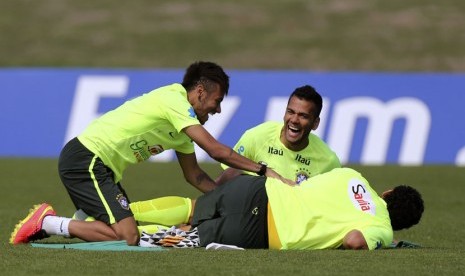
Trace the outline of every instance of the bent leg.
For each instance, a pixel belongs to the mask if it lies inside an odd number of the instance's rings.
[[[110,226],[115,231],[117,236],[119,240],[126,240],[127,244],[130,245],[138,245],[139,239],[139,233],[135,219],[132,217],[128,217]]]
[[[72,237],[76,237],[86,241],[92,242],[105,241],[126,240],[128,245],[137,245],[139,240],[139,232],[137,228],[137,225],[133,217],[128,217],[110,226],[100,221],[87,221],[71,220],[68,227],[69,233]]]
[[[188,223],[190,218],[192,215],[192,204],[191,199],[175,196],[167,196],[165,197],[157,198],[150,200],[134,202],[130,203],[130,208],[134,215],[135,220],[142,222],[146,222],[160,224],[170,226]]]
[[[85,241],[93,242],[100,241],[109,241],[118,240],[118,237],[115,232],[111,227],[100,221],[96,221],[88,222],[86,221],[72,220],[69,225],[69,232],[72,237],[76,237],[81,239]]]

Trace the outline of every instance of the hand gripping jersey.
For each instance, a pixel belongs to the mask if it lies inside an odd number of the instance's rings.
[[[316,249],[337,248],[341,246],[344,236],[353,229],[361,231],[367,243],[370,250],[389,246],[393,238],[393,232],[385,201],[372,189],[366,179],[360,173],[348,168],[339,168],[327,173],[319,175],[302,182],[300,186],[288,186],[276,179],[268,178],[265,185],[278,237],[282,247],[273,249]]]
[[[78,138],[84,146],[101,158],[105,165],[111,168],[115,174],[115,182],[119,182],[122,178],[123,172],[128,165],[141,162],[168,149],[173,149],[186,154],[194,152],[194,147],[189,137],[181,130],[188,126],[200,124],[192,107],[187,99],[187,92],[181,84],[173,84],[152,91],[141,96],[128,101],[119,107],[105,114],[91,123]]]

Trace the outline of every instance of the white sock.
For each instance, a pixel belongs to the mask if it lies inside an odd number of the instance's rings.
[[[46,216],[43,220],[42,229],[44,229],[48,235],[58,235],[68,237],[70,237],[68,228],[71,220],[70,218],[61,217],[57,216]]]

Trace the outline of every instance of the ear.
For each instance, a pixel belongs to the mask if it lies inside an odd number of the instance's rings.
[[[318,128],[320,121],[320,117],[316,118],[313,124],[312,130],[316,130]]]
[[[194,86],[189,92],[188,90],[188,99],[191,105],[193,106],[197,104],[201,100],[201,96],[204,90],[201,84]]]
[[[205,88],[202,84],[199,84],[196,86],[196,90],[198,94],[199,99],[203,96],[204,98],[207,92]]]
[[[383,199],[393,191],[393,189],[391,189],[383,192],[381,197],[383,198]]]

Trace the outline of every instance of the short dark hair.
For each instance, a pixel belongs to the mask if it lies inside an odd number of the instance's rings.
[[[408,228],[420,222],[424,208],[424,203],[421,194],[415,189],[409,186],[401,185],[396,187],[389,193],[384,196],[384,199],[387,204],[387,208],[390,216],[391,224],[393,230],[400,230]]]
[[[229,76],[223,71],[222,67],[212,62],[197,61],[191,64],[186,70],[182,83],[183,87],[188,91],[192,90],[196,85],[200,84],[204,85],[207,91],[211,90],[211,82],[215,83],[219,85],[222,92],[226,95],[228,94],[229,86]]]
[[[290,100],[293,96],[300,98],[298,99],[303,99],[314,103],[316,107],[315,113],[315,117],[319,117],[322,109],[323,103],[322,97],[321,96],[315,89],[315,88],[309,85],[304,85],[304,86],[296,88],[290,96],[288,102],[288,104]]]

